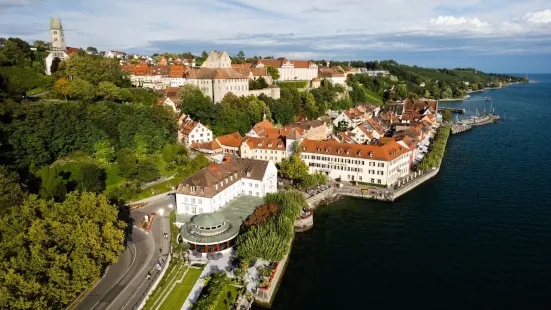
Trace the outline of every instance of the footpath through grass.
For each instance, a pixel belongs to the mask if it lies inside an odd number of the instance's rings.
[[[186,266],[180,260],[174,259],[169,266],[168,269],[156,288],[147,300],[143,309],[180,309],[183,305],[196,282],[197,282],[202,271],[202,268]]]

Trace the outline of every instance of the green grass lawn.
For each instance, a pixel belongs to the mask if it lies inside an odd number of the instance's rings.
[[[369,103],[375,103],[381,105],[383,104],[382,97],[378,94],[368,89],[365,89],[365,92]]]
[[[158,168],[161,175],[166,177],[171,176],[177,173],[177,169],[169,170],[167,170],[167,165],[165,161],[163,159],[162,155],[155,155],[154,158],[156,164]]]
[[[184,265],[179,261],[170,264],[167,271],[157,287],[147,301],[143,309],[170,309],[179,309],[181,308],[199,277],[202,271],[202,268],[189,267]],[[181,283],[177,283],[177,281],[181,281]]]
[[[26,94],[27,96],[36,94],[41,93],[46,91],[47,90],[43,87],[37,87],[35,88],[34,88],[30,90],[26,91]]]
[[[233,304],[236,301],[238,294],[239,287],[235,286],[230,283],[230,284],[226,285],[220,295],[221,296],[219,301],[218,301],[214,310],[227,310],[229,305]],[[228,292],[231,292],[231,298],[228,298]]]
[[[125,179],[125,178],[119,175],[119,171],[117,165],[113,163],[106,167],[105,171],[107,176],[106,183],[106,188],[109,189],[115,187],[119,184],[126,180]]]

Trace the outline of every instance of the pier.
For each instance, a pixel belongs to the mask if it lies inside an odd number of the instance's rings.
[[[453,108],[439,107],[438,110],[438,112],[451,111],[453,113],[461,114],[465,114],[466,110],[466,109]]]
[[[499,119],[500,121],[500,115],[488,114],[481,117],[479,117],[473,118],[468,120],[467,123],[473,126],[479,126],[496,123]]]
[[[459,123],[453,123],[451,127],[451,134],[455,134],[467,131],[472,129],[472,125],[471,124]]]

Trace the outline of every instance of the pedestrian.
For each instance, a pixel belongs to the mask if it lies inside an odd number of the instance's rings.
[[[160,254],[162,254],[162,249],[163,248],[159,249]]]
[[[146,278],[148,281],[151,277],[151,272],[148,272],[148,273],[146,277]]]

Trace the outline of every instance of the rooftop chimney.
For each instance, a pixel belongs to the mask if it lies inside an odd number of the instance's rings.
[[[224,157],[223,161],[226,162],[230,162],[231,161],[231,157],[228,155],[224,156]]]

